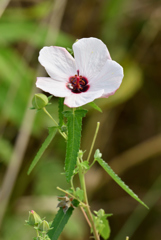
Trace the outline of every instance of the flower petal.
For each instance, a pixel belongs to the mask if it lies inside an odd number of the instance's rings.
[[[94,91],[104,89],[104,92],[102,96],[100,97],[109,97],[109,96],[114,94],[117,89],[119,88],[122,81],[124,75],[123,72],[123,68],[116,62],[111,60],[107,60],[106,63],[102,69],[102,71],[96,76],[95,76],[90,85],[91,85],[91,91],[96,90]]]
[[[65,83],[63,82],[54,80],[48,77],[49,78],[45,77],[38,77],[37,79],[36,86],[44,91],[49,93],[57,97],[66,97],[71,95],[71,91],[67,88]]]
[[[81,106],[93,101],[94,99],[99,98],[103,95],[104,90],[102,89],[103,90],[95,91],[88,91],[84,93],[77,94],[73,94],[73,93],[68,97],[65,98],[64,104],[68,106],[68,107],[72,107],[72,108]]]
[[[88,80],[92,79],[102,68],[107,60],[107,59],[111,59],[109,52],[105,44],[100,40],[96,38],[83,38],[74,43],[73,46],[74,56],[75,58],[77,71],[78,69],[80,73],[80,75],[84,76],[88,78]]]
[[[42,66],[44,66],[47,72],[51,78],[61,81],[68,80],[69,76],[75,75],[76,74],[76,70],[75,61],[74,59],[68,51],[64,48],[59,47],[55,46],[51,46],[49,47],[45,47],[40,50],[39,58],[38,59]]]

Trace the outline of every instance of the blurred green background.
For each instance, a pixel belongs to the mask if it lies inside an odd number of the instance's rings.
[[[30,110],[31,104],[31,99],[36,91],[35,86],[36,76],[45,76],[45,72],[38,62],[38,52],[45,45],[56,45],[64,47],[71,47],[73,42],[78,38],[94,36],[101,39],[108,47],[112,58],[123,66],[125,76],[122,84],[116,94],[106,99],[99,99],[95,101],[103,110],[103,114],[90,109],[87,116],[83,121],[82,144],[80,148],[89,150],[97,121],[102,122],[95,147],[100,149],[103,154],[103,159],[108,162],[113,169],[134,191],[150,207],[149,211],[132,199],[109,178],[99,166],[92,167],[86,179],[91,207],[95,211],[104,208],[106,213],[115,214],[109,219],[112,232],[110,239],[117,240],[125,240],[125,236],[130,236],[130,240],[156,240],[161,239],[161,93],[161,8],[160,1],[140,0],[55,0],[0,0],[0,229],[0,240],[28,240],[35,236],[35,232],[29,227],[24,225],[24,221],[28,218],[28,211],[33,209],[39,213],[41,217],[46,216],[48,222],[52,220],[56,211],[57,201],[55,197],[61,193],[56,190],[56,186],[63,188],[68,188],[63,174],[62,176],[65,153],[65,143],[61,137],[57,136],[45,153],[31,175],[27,177],[27,170],[33,158],[47,135],[47,127],[52,126],[52,122],[41,112]],[[84,240],[89,239],[89,229],[80,211],[76,210],[60,238],[62,240]],[[52,105],[48,107],[48,111],[57,119],[57,98],[52,98]]]

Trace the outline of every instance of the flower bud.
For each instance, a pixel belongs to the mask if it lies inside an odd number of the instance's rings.
[[[38,229],[38,230],[44,232],[48,232],[48,231],[50,228],[49,223],[45,220],[44,220],[39,224]]]
[[[94,159],[100,159],[102,156],[102,154],[98,148],[95,152],[94,157]]]
[[[62,133],[63,132],[67,132],[67,126],[63,125],[61,128]]]
[[[41,93],[37,93],[39,94],[35,94],[32,101],[32,104],[34,108],[39,110],[46,106],[48,104],[48,100],[47,96]]]
[[[40,217],[35,211],[31,210],[30,212],[29,210],[29,217],[27,222],[26,220],[27,224],[28,224],[32,226],[36,226],[42,221]]]

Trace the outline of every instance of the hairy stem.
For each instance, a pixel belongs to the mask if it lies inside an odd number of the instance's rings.
[[[79,169],[79,176],[81,187],[83,191],[84,195],[84,201],[85,205],[84,210],[85,208],[86,213],[91,225],[95,239],[96,240],[100,240],[99,236],[94,223],[92,215],[88,202],[88,200],[86,188],[84,175],[83,170],[80,165],[79,159],[78,158],[77,162]]]
[[[97,124],[94,136],[91,146],[87,160],[88,162],[89,160],[91,155],[95,142],[98,132],[100,124],[100,122],[97,122]]]
[[[46,109],[44,106],[43,110],[55,124],[57,126],[59,126],[57,122],[55,120]],[[59,128],[59,132],[67,141],[67,135],[64,133],[60,131],[60,130]]]

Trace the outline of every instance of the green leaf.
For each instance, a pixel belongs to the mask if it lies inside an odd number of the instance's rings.
[[[84,194],[83,190],[78,187],[77,186],[75,193],[76,197],[78,197],[80,201],[83,201],[84,198]]]
[[[94,222],[95,220],[96,228],[101,236],[105,239],[108,239],[110,235],[111,230],[109,225],[109,221],[106,218],[111,216],[113,214],[105,214],[105,211],[102,209],[98,210],[100,211],[95,211],[93,212],[97,215],[95,216],[93,216]]]
[[[66,178],[68,182],[70,181],[72,174],[73,176],[73,171],[76,165],[78,153],[79,152],[81,135],[82,123],[82,118],[86,115],[87,111],[88,110],[78,109],[80,110],[72,111],[66,111],[65,110],[64,115],[67,119],[68,136],[66,153],[65,166],[65,168]]]
[[[94,211],[94,212],[96,215],[97,216],[93,215],[93,219],[97,230],[100,235],[105,239],[108,239],[110,235],[111,230],[109,225],[109,221],[106,218],[111,216],[113,214],[105,214],[104,210],[102,209],[98,210],[100,211]]]
[[[38,162],[44,152],[49,145],[52,140],[54,137],[57,131],[57,127],[50,127],[49,130],[49,134],[42,145],[37,154],[33,160],[31,164],[27,173],[29,175],[35,166]]]
[[[112,178],[119,186],[123,189],[132,197],[140,203],[147,208],[149,207],[145,204],[145,203],[141,201],[137,195],[118,177],[118,175],[114,173],[114,172],[111,168],[103,159],[99,158],[95,160],[99,161],[98,162],[103,168]]]
[[[109,225],[109,221],[106,219],[102,219],[102,221],[104,226],[100,232],[100,234],[104,239],[108,239],[110,236],[111,230]]]
[[[101,107],[100,109],[94,102],[90,102],[90,103],[87,104],[89,105],[95,109],[96,110],[102,113]]]
[[[74,209],[75,208],[70,207],[67,211],[68,212],[64,213],[62,208],[60,208],[55,217],[51,225],[51,229],[52,228],[48,233],[49,238],[52,240],[57,240],[59,237],[64,228],[68,221],[71,216]],[[76,207],[78,206],[79,202],[77,201],[73,201],[73,205]]]
[[[85,170],[89,170],[90,166],[89,168],[89,162],[88,161],[84,161],[80,163],[81,168]]]
[[[59,126],[61,127],[63,124],[63,116],[64,102],[64,98],[59,98],[58,102],[58,106],[59,112],[58,110],[59,114]]]

